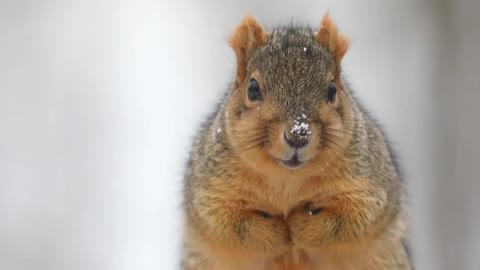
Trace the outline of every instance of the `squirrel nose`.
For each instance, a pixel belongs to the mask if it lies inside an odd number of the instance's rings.
[[[301,148],[305,146],[309,143],[310,139],[310,136],[299,136],[289,135],[286,133],[284,133],[284,138],[288,145],[294,148]]]
[[[288,145],[295,148],[301,148],[307,145],[311,139],[311,133],[309,119],[305,113],[301,112],[302,113],[298,114],[293,122],[291,127],[288,132],[285,129],[284,134],[284,138]]]

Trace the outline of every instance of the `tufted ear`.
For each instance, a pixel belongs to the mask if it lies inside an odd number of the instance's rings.
[[[319,30],[316,35],[316,40],[322,47],[327,48],[334,58],[335,63],[336,67],[336,71],[335,78],[340,74],[340,67],[341,61],[347,50],[349,45],[349,40],[345,36],[338,34],[337,27],[328,14],[325,14],[322,20],[321,26]]]
[[[267,34],[252,16],[248,15],[244,17],[242,22],[236,29],[230,40],[230,45],[234,50],[236,54],[237,62],[237,71],[236,84],[239,85],[245,78],[247,65],[253,51],[257,48],[265,44],[267,38]]]

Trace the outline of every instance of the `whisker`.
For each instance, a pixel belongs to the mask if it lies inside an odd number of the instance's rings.
[[[340,149],[344,150],[342,146],[337,143],[339,142],[334,142],[336,141],[332,138],[326,137],[328,136],[324,136],[321,138],[329,142],[330,142],[335,145],[339,147]],[[328,134],[323,134],[326,135]]]
[[[268,142],[268,140],[264,138],[262,140],[258,140],[254,142],[249,144],[245,144],[241,147],[238,147],[237,149],[239,153],[241,153],[252,149],[260,146],[263,145]]]
[[[344,151],[345,149],[340,145],[333,140],[327,137],[324,137],[324,135],[321,139],[321,144],[323,140],[323,142],[327,142],[329,145],[331,149],[337,150],[338,153],[340,153]],[[328,145],[324,143],[323,143],[323,145]],[[334,146],[336,147],[333,147]]]
[[[242,153],[252,149],[260,146],[266,143],[266,141],[261,141],[261,142],[256,144],[240,150],[239,152]]]
[[[341,151],[332,145],[333,144],[323,142],[322,144],[321,142],[321,146],[324,147],[325,147],[332,150],[333,151],[338,154],[341,154]]]
[[[355,133],[353,133],[353,132],[345,130],[342,130],[330,128],[326,128],[323,130],[337,132],[350,135]]]
[[[241,141],[237,143],[234,144],[235,147],[242,147],[259,141],[265,139],[265,136],[258,136],[260,137],[251,138],[247,140]]]

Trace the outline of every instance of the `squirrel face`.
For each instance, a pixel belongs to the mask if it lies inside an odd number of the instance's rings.
[[[247,17],[239,27],[231,40],[231,44],[237,55],[237,74],[235,86],[230,96],[226,111],[226,126],[231,145],[241,158],[255,166],[275,166],[289,170],[305,168],[314,159],[326,159],[343,150],[348,140],[350,117],[347,95],[343,88],[340,76],[340,61],[344,54],[348,45],[347,40],[337,34],[335,26],[326,15],[318,32],[307,28],[279,28],[267,34],[252,18]]]

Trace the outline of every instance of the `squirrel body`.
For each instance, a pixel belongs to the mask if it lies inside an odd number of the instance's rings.
[[[335,25],[326,14],[318,31],[309,28],[289,27],[266,32],[252,17],[246,17],[232,36],[230,43],[237,56],[237,72],[235,80],[215,111],[204,125],[194,145],[185,175],[184,192],[185,227],[182,266],[183,270],[232,270],[236,269],[287,270],[331,269],[406,270],[412,268],[406,244],[407,239],[404,203],[405,194],[399,172],[383,133],[376,123],[365,113],[341,75],[341,60],[348,47],[348,40],[339,34]]]

